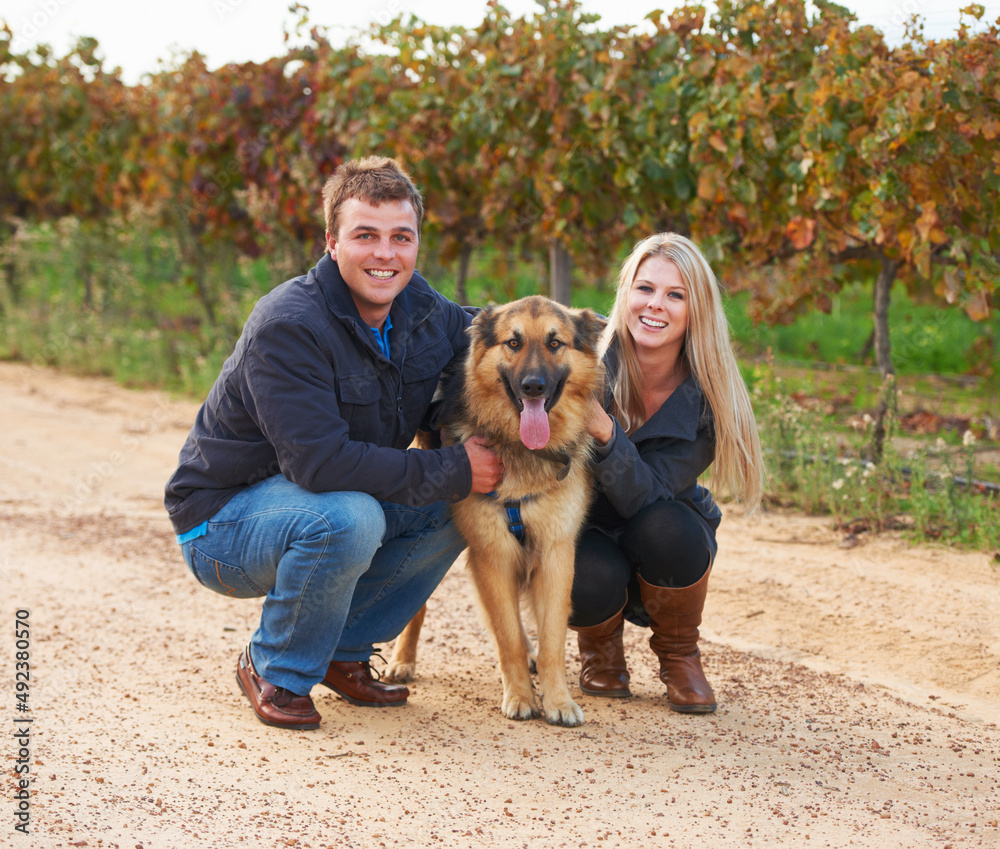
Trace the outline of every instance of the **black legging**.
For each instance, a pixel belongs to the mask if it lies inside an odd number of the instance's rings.
[[[604,622],[619,611],[628,601],[630,608],[640,606],[636,574],[652,585],[681,588],[691,586],[705,574],[711,561],[701,522],[691,507],[681,502],[658,501],[645,508],[625,523],[618,546],[608,536],[591,527],[584,531],[577,546],[570,625],[587,627]]]

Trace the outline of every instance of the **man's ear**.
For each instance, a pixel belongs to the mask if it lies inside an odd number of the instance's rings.
[[[328,230],[325,234],[326,238],[326,247],[332,259],[336,260],[336,256],[335,252],[336,248],[336,240]]]

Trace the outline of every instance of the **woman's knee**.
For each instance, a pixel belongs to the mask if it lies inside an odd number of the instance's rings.
[[[710,562],[710,555],[702,525],[694,510],[682,502],[658,501],[644,509],[629,521],[622,538],[624,552],[636,566],[638,572],[647,582],[661,586],[685,587],[697,582],[707,569]]]
[[[627,524],[623,539],[632,549],[651,551],[668,551],[673,542],[683,544],[692,539],[703,540],[703,531],[698,518],[693,509],[683,502],[671,501],[656,501],[637,513]]]
[[[578,627],[589,627],[605,621],[622,609],[625,603],[631,570],[622,553],[612,541],[599,532],[585,533],[578,544],[572,593],[572,608],[571,625]]]

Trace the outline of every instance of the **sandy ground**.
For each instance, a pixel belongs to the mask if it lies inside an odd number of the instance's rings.
[[[457,564],[431,600],[418,678],[406,708],[383,710],[354,708],[320,687],[313,693],[324,720],[319,730],[293,734],[257,722],[233,680],[236,656],[257,622],[259,602],[219,597],[198,587],[180,559],[161,505],[162,487],[196,411],[196,404],[22,365],[0,364],[0,577],[3,583],[5,740],[0,846],[181,847],[289,846],[552,847],[959,847],[1000,845],[1000,562],[990,555],[911,545],[889,535],[848,548],[825,520],[770,513],[754,523],[728,510],[705,617],[703,653],[721,708],[709,718],[669,712],[644,632],[627,626],[626,639],[635,695],[630,701],[603,700],[578,694],[575,642],[568,642],[568,674],[588,721],[577,730],[508,721],[499,712],[499,677],[466,572]],[[14,624],[17,610],[29,610],[30,689],[24,713],[16,709]],[[19,779],[27,777],[28,836],[16,832]]]

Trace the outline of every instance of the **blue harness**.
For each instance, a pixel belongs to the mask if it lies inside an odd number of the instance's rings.
[[[508,500],[503,502],[504,509],[507,517],[508,529],[523,546],[525,543],[525,528],[520,511],[520,504],[533,498],[529,495],[524,498],[517,500]],[[486,494],[492,498],[499,498],[495,491]]]
[[[520,505],[532,499],[534,495],[529,494],[520,499],[503,501],[503,505],[506,515],[509,530],[523,546],[526,538],[525,528],[520,511]],[[556,456],[556,461],[565,463],[556,475],[556,479],[560,481],[564,480],[569,472],[571,460],[568,454],[560,452]],[[494,491],[486,494],[490,498],[498,499],[498,494]]]

